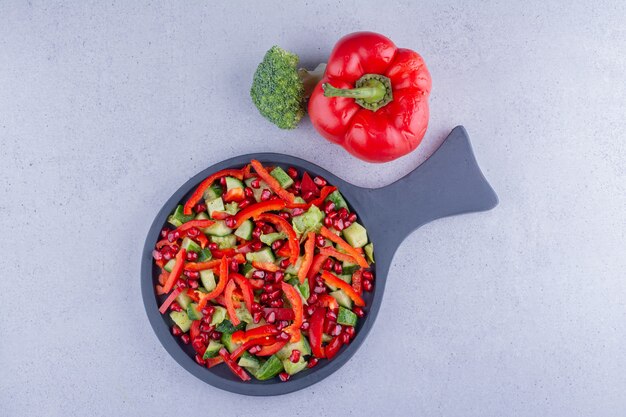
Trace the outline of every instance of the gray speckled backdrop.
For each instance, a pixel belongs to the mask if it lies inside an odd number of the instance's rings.
[[[625,143],[626,3],[621,1],[565,2],[526,1],[521,4],[454,2],[335,2],[167,2],[1,2],[0,11],[0,217],[2,265],[2,301],[0,305],[0,416],[169,415],[281,415],[568,416],[622,416],[626,414],[626,148]],[[141,304],[138,278],[140,249],[153,216],[167,197],[194,173],[224,158],[255,151],[286,152],[312,161],[361,186],[382,186],[402,176],[422,162],[456,124],[464,124],[472,137],[477,158],[502,201],[495,211],[438,221],[414,233],[397,252],[377,324],[363,347],[343,369],[309,389],[279,398],[247,398],[219,391],[195,379],[171,360],[152,333]],[[307,120],[297,131],[278,131],[259,117],[247,95],[254,68],[267,48],[275,43],[300,53],[306,65],[322,61],[341,34],[364,29],[380,31],[423,54],[432,74],[431,124],[423,145],[413,154],[387,165],[367,165],[317,136]]]

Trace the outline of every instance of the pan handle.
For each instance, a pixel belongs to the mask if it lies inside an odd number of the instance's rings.
[[[400,238],[399,244],[407,236],[422,225],[437,219],[449,216],[492,209],[498,204],[498,197],[483,175],[475,159],[467,132],[463,126],[456,126],[434,154],[416,169],[401,179],[387,186],[371,191],[369,198],[371,204],[375,206],[375,225],[381,228],[380,233],[387,239]]]

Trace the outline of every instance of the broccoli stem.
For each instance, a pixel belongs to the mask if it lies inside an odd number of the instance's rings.
[[[301,68],[298,71],[298,75],[301,80],[303,84],[304,90],[304,97],[308,98],[317,84],[323,76],[326,68],[326,63],[320,63],[315,69],[311,71]]]
[[[339,97],[354,98],[356,103],[365,108],[370,110],[375,111],[384,106],[393,100],[391,83],[389,78],[379,74],[364,74],[355,84],[356,88],[348,89],[341,89],[334,87],[328,83],[323,83],[324,96],[329,97]]]

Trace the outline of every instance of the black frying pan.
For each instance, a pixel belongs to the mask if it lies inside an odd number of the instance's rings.
[[[498,204],[497,196],[482,174],[474,157],[467,133],[460,125],[454,129],[435,153],[414,171],[390,185],[376,189],[361,188],[346,182],[320,167],[298,158],[281,154],[267,153],[244,155],[225,160],[202,171],[185,183],[165,204],[156,217],[148,233],[142,257],[141,284],[144,303],[149,320],[158,338],[170,355],[184,368],[200,379],[216,387],[240,394],[261,396],[280,395],[301,389],[320,381],[344,365],[362,344],[373,325],[380,307],[389,268],[396,249],[408,235],[421,226],[436,219],[459,214],[489,210]],[[358,323],[356,336],[348,346],[344,346],[332,361],[321,360],[317,366],[294,375],[288,382],[282,382],[277,378],[267,381],[257,381],[241,382],[225,365],[207,369],[197,364],[193,358],[195,353],[190,345],[185,345],[169,333],[172,323],[168,315],[161,315],[157,309],[165,297],[159,299],[154,290],[159,272],[152,259],[151,253],[168,216],[181,201],[185,201],[189,195],[202,180],[216,171],[228,168],[241,168],[253,158],[270,165],[291,166],[325,178],[339,189],[366,228],[375,250],[375,284],[373,292],[364,294],[367,315]],[[366,366],[354,362],[353,366]]]

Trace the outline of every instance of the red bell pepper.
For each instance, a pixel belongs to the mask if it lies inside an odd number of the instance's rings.
[[[280,268],[276,265],[272,263],[266,262],[260,262],[252,261],[252,266],[257,269],[264,270],[262,271],[274,272],[278,271]]]
[[[330,295],[326,294],[322,294],[318,296],[318,301],[321,306],[327,307],[332,310],[335,311],[338,309],[339,305],[336,299]]]
[[[362,293],[362,270],[360,269],[356,271],[355,271],[352,276],[352,287],[356,294],[361,295]]]
[[[356,263],[356,260],[351,256],[347,254],[338,251],[331,247],[322,247],[324,248],[320,248],[320,253],[328,256],[336,258],[337,260],[344,261],[351,263]]]
[[[173,244],[172,242],[171,242],[166,238],[157,242],[155,246],[156,249],[160,249],[164,246],[169,246]]]
[[[175,264],[172,269],[170,273],[168,278],[163,287],[165,293],[169,293],[172,289],[175,283],[180,276],[182,272],[184,266],[184,262],[186,254],[186,250],[183,248],[181,248],[175,257]]]
[[[285,202],[280,200],[269,200],[261,202],[246,207],[240,211],[235,215],[235,224],[240,225],[246,220],[259,215],[266,212],[271,211],[277,211],[283,209],[285,206]]]
[[[282,289],[294,312],[294,318],[292,323],[284,329],[285,332],[291,334],[291,342],[295,342],[299,341],[301,337],[300,328],[303,322],[303,303],[302,298],[297,290],[292,285],[282,282]]]
[[[299,256],[300,246],[297,236],[295,232],[290,223],[280,216],[275,214],[265,213],[258,216],[254,216],[260,220],[269,222],[274,224],[281,231],[286,235],[287,235],[290,252],[289,262],[293,265],[295,265]]]
[[[356,32],[348,35],[339,40],[330,55],[324,76],[313,91],[308,104],[308,109],[312,124],[322,136],[334,143],[339,144],[356,157],[371,162],[387,162],[409,153],[419,145],[427,129],[429,115],[428,98],[431,88],[431,77],[421,56],[412,50],[397,48],[391,40],[379,34],[370,32]]]
[[[315,233],[310,231],[307,235],[307,239],[304,246],[305,252],[302,263],[297,275],[301,284],[304,282],[306,278],[313,261],[315,245]]]
[[[289,341],[286,341],[280,340],[271,345],[267,346],[263,346],[261,350],[255,355],[258,356],[270,356],[276,353],[282,349],[287,343]]]
[[[199,242],[202,249],[206,248],[206,247],[209,243],[209,241],[205,234],[201,232],[201,233],[193,239],[197,240]]]
[[[160,314],[165,314],[167,311],[169,307],[174,301],[181,291],[181,289],[176,289],[178,290],[173,291],[166,299],[159,309]]]
[[[216,258],[230,257],[234,256],[236,252],[234,248],[228,248],[226,249],[219,249],[211,250],[212,256]]]
[[[224,361],[223,357],[219,356],[217,356],[215,357],[206,359],[205,361],[205,365],[207,368],[211,368],[224,362]]]
[[[214,211],[210,213],[211,218],[215,219],[216,220],[223,220],[231,216],[233,216],[229,213],[224,211]]]
[[[186,264],[184,269],[191,271],[200,271],[215,268],[213,267],[219,266],[221,261],[218,258],[217,260],[213,260],[205,262],[193,263],[188,263]]]
[[[365,268],[369,267],[369,265],[365,259],[362,254],[338,236],[325,227],[321,225],[320,232],[321,235],[335,243],[343,249],[350,255],[352,256],[358,265]]]
[[[242,181],[244,177],[245,168],[240,170],[234,169],[228,169],[217,172],[211,175],[201,182],[185,204],[183,211],[185,215],[191,215],[194,207],[198,202],[202,200],[205,190],[211,186],[214,181],[222,177],[229,176],[234,177]]]
[[[260,162],[256,160],[252,160],[251,163],[252,166],[262,180],[267,183],[271,190],[276,194],[283,200],[288,203],[293,203],[295,196],[291,193],[281,187],[279,182],[266,170]]]
[[[320,307],[315,310],[309,321],[310,324],[309,329],[309,339],[311,347],[312,353],[315,357],[320,358],[325,358],[324,348],[322,346],[322,338],[324,323],[325,313],[326,309]]]
[[[320,254],[316,254],[313,259],[311,266],[307,275],[309,287],[312,294],[315,284],[314,278],[319,272],[322,267],[328,256]]]
[[[327,345],[325,348],[325,352],[327,359],[331,359],[337,354],[340,349],[342,345],[342,341],[340,336],[336,336],[331,339],[331,340]]]
[[[244,381],[247,381],[251,379],[249,375],[233,360],[231,358],[228,352],[225,348],[220,348],[219,354],[223,359],[224,361],[234,374]]]
[[[164,285],[169,275],[168,271],[162,270],[158,278],[158,281],[160,285]]]
[[[274,325],[268,324],[267,325],[263,325],[247,331],[239,330],[234,332],[231,339],[233,343],[244,343],[250,340],[255,339],[276,335],[278,331]]]
[[[335,287],[337,287],[343,291],[353,300],[356,305],[361,307],[365,305],[365,303],[361,296],[355,292],[351,285],[327,271],[322,271],[321,275],[325,282]]]
[[[181,236],[185,235],[188,230],[195,227],[196,228],[201,229],[209,227],[215,223],[213,220],[203,219],[205,220],[192,220],[185,223],[175,229]]]
[[[252,305],[254,302],[254,297],[253,288],[247,279],[243,276],[237,273],[231,272],[230,276],[235,280],[236,284],[240,287],[245,304],[248,311],[252,311]]]
[[[239,202],[245,199],[244,189],[242,188],[234,188],[226,192],[223,199],[224,202]]]
[[[231,359],[235,360],[239,358],[243,353],[255,345],[266,346],[272,345],[276,343],[276,339],[273,337],[263,337],[249,340],[245,342],[231,353]]]
[[[191,325],[189,331],[191,340],[193,341],[196,337],[200,335],[200,326],[201,324],[200,320],[194,320]]]
[[[321,191],[319,196],[312,200],[307,203],[297,203],[287,204],[287,208],[291,209],[296,208],[300,208],[307,209],[314,205],[319,207],[323,204],[326,199],[332,192],[336,190],[336,187],[332,186],[324,186]]]
[[[276,320],[279,321],[284,321],[282,320],[290,321],[294,319],[294,313],[292,309],[288,308],[280,308],[268,307],[264,309],[265,316],[271,312],[274,312],[276,316]]]
[[[229,280],[224,291],[224,295],[226,307],[229,317],[229,318],[233,325],[237,326],[241,322],[236,313],[236,310],[233,304],[233,293],[236,288],[236,284],[233,280]]]
[[[201,295],[202,297],[205,293],[189,288],[187,288],[186,293],[194,302],[196,302],[200,301]]]
[[[320,191],[315,183],[308,173],[309,172],[304,172],[301,182],[301,193],[303,196],[310,195],[308,199],[309,202],[315,197],[319,195]]]
[[[278,257],[290,257],[291,253],[291,249],[290,249],[289,245],[283,245],[275,252]]]
[[[228,274],[229,270],[228,266],[229,260],[225,257],[220,260],[220,270],[219,279],[215,289],[209,293],[204,295],[200,300],[198,306],[200,309],[206,306],[207,302],[215,298],[221,294],[224,290],[229,279]]]

